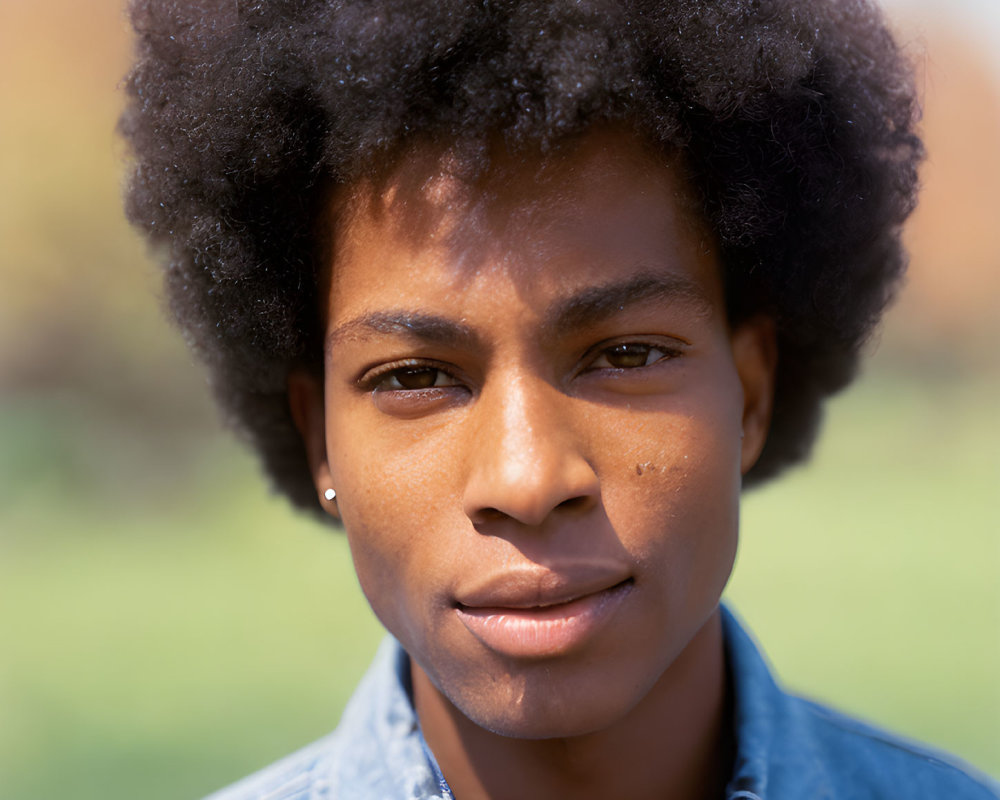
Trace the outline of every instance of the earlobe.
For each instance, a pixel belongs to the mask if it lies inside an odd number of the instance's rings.
[[[777,364],[777,345],[774,321],[769,316],[758,315],[737,326],[731,336],[733,358],[743,390],[743,405],[741,471],[744,476],[754,465],[762,452],[770,426]]]
[[[332,481],[327,455],[325,410],[322,378],[304,370],[294,370],[288,375],[287,386],[290,412],[294,423],[303,441],[311,475],[321,501],[325,499],[325,493],[331,485]],[[329,509],[329,501],[323,505]]]

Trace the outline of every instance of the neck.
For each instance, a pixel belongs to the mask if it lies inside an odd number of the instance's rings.
[[[494,734],[473,723],[435,688],[417,664],[412,664],[414,701],[424,735],[458,800],[530,800],[558,797],[586,800],[618,796],[641,800],[654,799],[699,800],[721,797],[732,767],[732,741],[721,620],[718,609],[637,706],[608,728],[576,737],[538,740],[515,739]]]

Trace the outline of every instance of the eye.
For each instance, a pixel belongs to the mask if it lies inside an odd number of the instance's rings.
[[[445,410],[463,402],[471,394],[465,382],[444,365],[438,366],[433,362],[406,359],[377,366],[371,369],[357,381],[358,388],[369,396],[375,407],[383,413],[402,419],[414,419]]]
[[[675,356],[677,352],[666,347],[640,342],[629,342],[614,345],[601,350],[589,366],[590,369],[634,369],[649,366],[663,359]]]
[[[457,380],[443,370],[432,366],[407,366],[393,369],[374,376],[369,380],[369,385],[372,391],[413,391],[459,385]]]

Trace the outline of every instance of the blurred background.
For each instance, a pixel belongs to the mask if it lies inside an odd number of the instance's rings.
[[[355,584],[343,538],[296,516],[268,493],[249,454],[219,430],[201,373],[161,314],[157,270],[119,212],[125,151],[113,134],[129,52],[128,26],[117,0],[0,0],[0,795],[7,800],[50,798],[196,798],[330,731],[381,634]],[[825,433],[813,463],[747,498],[741,555],[728,597],[763,642],[782,680],[797,690],[955,753],[987,772],[1000,775],[1000,348],[1000,54],[1000,4],[990,0],[938,3],[895,0],[888,9],[920,72],[929,150],[922,205],[907,232],[914,258],[909,283],[886,323],[858,385],[830,404]]]

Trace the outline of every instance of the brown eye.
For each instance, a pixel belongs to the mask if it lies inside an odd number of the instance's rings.
[[[647,365],[650,355],[655,349],[649,345],[638,343],[625,343],[608,348],[604,352],[604,357],[610,367],[618,369],[624,369],[641,367]]]
[[[370,388],[376,391],[414,391],[459,385],[456,379],[443,370],[432,366],[424,366],[417,365],[408,367],[398,367],[382,374],[373,379]]]
[[[596,357],[588,364],[588,370],[632,370],[644,368],[674,357],[680,355],[680,351],[669,346],[645,342],[638,341],[634,342],[624,342],[604,347],[597,351]]]
[[[414,390],[430,388],[436,385],[438,375],[440,371],[433,368],[411,368],[397,371],[393,376],[401,388],[409,390]]]
[[[360,388],[369,394],[376,409],[385,414],[402,419],[414,419],[450,409],[463,402],[471,396],[469,388],[446,368],[440,368],[431,363],[394,363],[385,364],[381,369],[377,369],[360,384]]]

